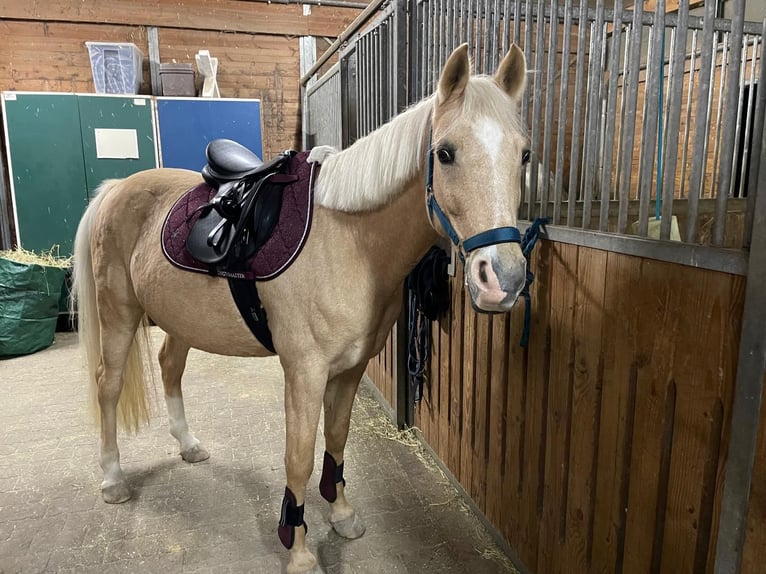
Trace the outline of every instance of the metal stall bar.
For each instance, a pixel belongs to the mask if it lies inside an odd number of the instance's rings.
[[[556,160],[555,177],[555,188],[557,192],[554,197],[553,215],[552,222],[557,225],[560,223],[561,213],[561,204],[563,192],[563,179],[565,143],[568,112],[568,96],[570,48],[571,44],[573,5],[573,0],[565,0],[564,9],[564,23],[562,53],[562,65],[559,103]],[[572,191],[573,187],[570,181],[568,188],[568,201],[572,203],[575,199],[575,195]]]
[[[500,29],[501,15],[501,4],[500,0],[494,0],[492,15],[492,19],[486,28],[491,35],[491,45],[490,47],[491,59],[489,64],[492,71],[496,70],[499,64],[500,53],[502,49],[499,41],[498,34]]]
[[[584,74],[586,33],[588,17],[588,0],[580,0],[580,8],[578,24],[578,37],[577,60],[572,127],[572,132],[568,194],[567,226],[574,226],[575,209],[580,190],[579,179],[580,147],[582,106],[583,78]]]
[[[638,235],[647,236],[648,232],[649,207],[651,196],[652,181],[658,137],[658,121],[661,121],[660,113],[663,105],[661,101],[657,106],[660,90],[660,82],[664,80],[664,59],[659,55],[663,52],[664,40],[664,19],[666,7],[665,0],[658,0],[655,7],[655,18],[650,37],[650,46],[648,58],[647,78],[643,111],[644,115],[642,133],[642,142],[639,171],[639,214]],[[659,62],[659,66],[651,64]],[[662,174],[657,174],[658,179]]]
[[[389,82],[389,76],[391,68],[390,44],[389,40],[390,36],[390,22],[387,20],[382,22],[379,28],[381,32],[379,36],[380,40],[379,53],[379,60],[380,64],[379,73],[379,87],[382,100],[378,106],[381,111],[381,120],[377,127],[388,121],[392,116],[392,101],[391,92],[393,84]]]
[[[511,37],[511,30],[510,26],[511,18],[511,0],[503,0],[503,27],[501,31],[502,33],[502,54],[507,53],[513,40]]]
[[[702,48],[701,53],[699,89],[697,93],[697,114],[695,119],[694,136],[694,146],[691,179],[689,183],[689,196],[688,215],[686,227],[686,243],[694,243],[697,236],[697,224],[699,201],[703,194],[703,178],[707,161],[706,155],[710,113],[711,81],[713,66],[713,62],[716,53],[715,48],[716,39],[713,27],[715,20],[716,0],[705,0],[705,12],[702,28]]]
[[[515,0],[513,15],[514,23],[514,42],[522,48],[521,39],[521,17],[522,7],[521,9],[522,0]]]
[[[542,188],[539,217],[546,217],[548,213],[549,194],[553,192],[553,197],[558,199],[560,206],[561,189],[554,180],[554,189],[550,191],[550,166],[552,151],[552,143],[555,91],[550,89],[546,93],[544,131],[543,139],[544,145],[542,163],[545,183]],[[555,85],[555,77],[556,71],[558,43],[558,0],[552,0],[550,15],[549,27],[548,62],[546,78],[548,85]]]
[[[589,71],[587,95],[583,159],[583,213],[582,228],[590,228],[592,212],[593,190],[599,154],[599,149],[601,109],[601,90],[604,51],[603,47],[604,9],[603,2],[598,2],[595,22],[591,26],[591,30],[589,54]],[[602,193],[607,191],[602,189]]]
[[[737,197],[745,197],[746,187],[747,167],[750,157],[750,146],[752,130],[752,121],[755,95],[754,93],[757,56],[758,39],[755,35],[752,40],[752,58],[747,58],[747,50],[745,50],[745,64],[749,59],[750,65],[750,70],[748,80],[749,88],[747,102],[743,107],[743,111],[745,119],[745,126],[744,139],[745,145],[742,153],[741,166],[738,176],[740,181],[738,189],[735,190]],[[743,77],[745,70],[746,66],[743,65]],[[744,90],[745,81],[743,81],[742,89]]]
[[[678,152],[678,146],[684,83],[684,67],[686,54],[689,8],[688,3],[681,2],[678,9],[679,18],[674,49],[672,53],[669,87],[670,92],[666,130],[666,139],[663,149],[662,200],[662,209],[660,227],[660,239],[670,239]]]
[[[476,67],[476,71],[483,74],[488,72],[486,61],[484,57],[485,55],[486,38],[483,26],[486,6],[488,0],[476,0],[475,5],[475,49],[474,54]]]
[[[449,16],[448,39],[448,51],[451,53],[457,45],[457,34],[459,25],[457,21],[458,0],[449,0]]]
[[[759,429],[764,377],[766,370],[766,307],[763,303],[763,293],[766,288],[766,131],[759,133],[760,156],[756,187],[758,192],[754,205],[754,217],[739,352],[739,356],[731,418],[737,424],[732,424],[728,447],[728,455],[725,465],[723,494],[716,546],[714,571],[718,574],[734,574],[740,572],[748,512],[751,483]],[[766,80],[766,58],[761,58],[760,76],[761,86]],[[759,90],[758,97],[761,110],[766,100],[766,90]],[[743,11],[743,6],[739,2],[738,10]]]
[[[716,205],[716,214],[713,229],[713,245],[719,246],[723,244],[724,240],[727,204],[731,186],[731,178],[733,167],[735,140],[736,135],[734,127],[737,120],[738,108],[734,103],[737,96],[741,62],[741,49],[743,41],[743,35],[745,4],[744,0],[733,0],[733,10],[730,59],[727,78],[726,105],[723,127],[722,143]]]
[[[544,54],[545,38],[544,0],[538,0],[537,11],[535,19],[536,29],[535,63],[532,117],[530,129],[531,133],[531,147],[533,151],[532,157],[527,167],[526,179],[528,183],[530,199],[530,221],[534,215],[534,205],[541,196],[540,182],[538,177],[539,155],[540,144],[547,145],[546,141],[540,142],[540,128],[542,111]],[[528,13],[526,19],[527,24],[529,24],[532,14]]]
[[[757,98],[755,105],[753,132],[756,136],[753,140],[753,146],[748,175],[748,194],[744,234],[744,247],[749,249],[753,230],[753,221],[755,209],[755,203],[758,193],[758,188],[757,184],[761,158],[759,146],[761,142],[758,139],[757,135],[763,133],[764,129],[764,117],[766,114],[766,87],[762,83],[766,81],[766,77],[762,71]],[[764,40],[762,36],[761,41],[761,64],[764,65]],[[763,23],[764,34],[766,32],[766,19]]]
[[[606,133],[604,139],[604,169],[600,185],[600,199],[599,230],[607,232],[609,220],[609,209],[611,197],[612,178],[614,159],[614,151],[619,139],[615,141],[615,120],[617,113],[617,83],[621,54],[622,26],[622,0],[615,0],[614,16],[611,41],[609,52],[610,63],[606,110]]]
[[[719,88],[717,96],[716,116],[714,124],[716,128],[716,135],[714,140],[713,153],[713,176],[711,179],[714,185],[711,195],[717,188],[717,181],[719,166],[719,159],[720,153],[723,106],[726,81],[725,82],[729,53],[729,45],[730,33],[726,32],[723,37],[723,48],[721,54],[721,63]],[[710,105],[712,110],[714,93],[710,94]],[[715,52],[717,59],[717,48]]]
[[[640,64],[643,30],[643,1],[635,4],[632,23],[627,42],[630,46],[630,61],[626,61],[625,72],[623,76],[623,92],[628,91],[624,106],[624,120],[621,126],[622,135],[621,158],[621,170],[622,178],[620,182],[617,232],[623,234],[627,232],[629,206],[631,186],[631,175],[633,171],[633,159],[635,139],[635,130],[638,96],[638,83],[640,75]]]
[[[528,69],[532,60],[532,0],[526,0],[524,16],[524,42],[523,49]],[[533,166],[536,162],[534,158],[534,154],[536,151],[533,145],[533,160],[522,168],[522,182],[523,198],[522,202],[526,202],[526,219],[532,220],[535,190],[533,190],[531,185],[525,185],[530,168],[534,171]],[[528,131],[529,127],[529,109],[528,98],[524,97],[521,101],[521,121],[524,129]],[[515,16],[520,22],[522,13],[518,12]]]
[[[687,165],[689,146],[691,117],[696,71],[696,59],[698,31],[693,29],[692,38],[690,60],[690,66],[687,95],[686,100],[685,131],[684,136],[681,169],[681,180],[680,184],[679,197],[686,198],[686,187]]]

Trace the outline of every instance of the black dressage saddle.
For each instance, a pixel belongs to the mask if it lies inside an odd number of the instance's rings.
[[[255,255],[271,235],[279,218],[282,204],[283,186],[298,178],[284,173],[289,159],[294,152],[285,152],[267,163],[262,162],[258,156],[237,142],[226,139],[218,139],[210,142],[206,149],[207,164],[202,170],[202,175],[206,183],[218,191],[211,201],[199,208],[200,216],[193,226],[186,241],[186,247],[194,258],[206,264],[233,268]]]

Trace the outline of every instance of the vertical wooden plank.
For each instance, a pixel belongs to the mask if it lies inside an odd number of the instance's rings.
[[[471,490],[473,498],[477,505],[485,514],[487,513],[486,504],[487,470],[488,458],[487,453],[488,389],[490,368],[491,322],[490,316],[484,313],[479,313],[476,320],[475,379],[475,396],[474,408],[472,481]]]
[[[553,241],[540,241],[532,257],[532,269],[536,278],[531,290],[531,330],[527,352],[528,362],[524,418],[524,428],[521,447],[522,451],[520,487],[520,519],[522,523],[524,543],[520,552],[520,557],[532,572],[541,572],[538,563],[539,534],[538,529],[542,513],[543,487],[545,472],[548,395],[550,359],[550,307],[552,295],[551,278],[552,263],[555,253]]]
[[[390,406],[394,409],[396,409],[396,401],[395,392],[396,394],[394,375],[395,370],[394,367],[396,356],[393,343],[393,330],[389,337],[387,343],[387,375],[386,380],[388,393],[387,398]]]
[[[551,265],[551,284],[550,317],[551,339],[549,400],[547,411],[547,424],[545,460],[545,478],[543,484],[542,516],[539,527],[540,539],[538,550],[538,572],[557,572],[566,570],[566,561],[563,552],[563,546],[566,521],[565,515],[567,499],[567,477],[569,470],[569,459],[572,375],[574,299],[576,288],[575,281],[577,270],[578,250],[577,246],[557,243]]]
[[[438,421],[432,418],[431,426],[438,428],[439,438],[438,442],[439,448],[438,452],[441,460],[446,462],[449,458],[450,414],[450,393],[453,355],[451,349],[453,343],[451,339],[451,325],[453,321],[454,309],[450,309],[446,316],[440,320],[441,327],[439,331],[440,345],[441,350],[440,375],[439,406],[435,411],[434,417],[438,417]],[[450,289],[454,292],[456,288],[452,280]]]
[[[586,572],[591,567],[591,542],[593,533],[594,493],[599,434],[602,375],[602,324],[604,317],[605,274],[607,269],[607,251],[580,247],[578,255],[573,326],[573,378],[570,397],[571,407],[569,460],[568,465],[569,470],[565,518],[566,562],[571,571]]]
[[[657,261],[643,260],[640,290],[632,295],[638,300],[641,311],[638,324],[637,385],[634,432],[630,463],[631,467],[625,540],[624,572],[637,574],[658,569],[662,538],[664,534],[664,506],[667,499],[670,455],[677,398],[676,388],[669,376],[673,365],[673,338],[677,332],[678,316],[670,311],[677,305],[680,296],[663,275],[656,272]]]
[[[526,376],[527,364],[526,349],[522,348],[519,343],[523,331],[525,304],[522,298],[515,306],[509,317],[509,333],[506,351],[508,358],[507,366],[505,416],[506,420],[503,447],[503,461],[501,529],[512,548],[519,552],[528,546],[526,534],[527,530],[522,509],[522,492],[525,456],[524,447],[526,420],[527,381]]]
[[[431,414],[438,404],[439,381],[440,371],[439,367],[440,357],[439,333],[438,322],[432,322],[429,324],[430,334],[430,358],[428,367],[425,373],[425,378],[422,397],[420,403],[423,410],[423,416],[420,421],[420,428],[432,448],[438,453],[438,432],[434,433],[430,425],[432,418]]]
[[[507,336],[510,318],[506,313],[492,317],[491,369],[489,394],[488,437],[488,454],[486,488],[486,514],[489,519],[498,529],[502,529],[501,519],[502,515],[501,509],[504,460],[504,446],[508,385],[508,351]]]
[[[459,480],[467,492],[472,493],[473,450],[474,436],[474,409],[476,364],[475,359],[477,314],[471,307],[468,291],[465,289],[464,300],[464,318],[463,341],[462,370],[462,397],[461,452]]]
[[[724,404],[721,394],[724,372],[721,359],[729,338],[729,304],[732,294],[731,275],[701,269],[692,271],[665,264],[656,267],[656,271],[663,274],[683,296],[672,311],[678,315],[678,330],[673,338],[674,348],[673,382],[678,390],[670,466],[668,495],[665,511],[665,527],[662,543],[661,572],[704,571],[715,542],[711,540],[712,522],[724,419]]]
[[[461,466],[462,405],[463,388],[462,383],[463,361],[463,326],[464,302],[463,269],[462,264],[457,264],[456,269],[456,276],[451,282],[453,291],[452,296],[452,310],[450,364],[450,391],[448,456],[447,461],[452,474],[459,479]]]
[[[595,483],[595,507],[593,521],[592,560],[591,572],[601,574],[622,573],[628,487],[633,437],[637,371],[636,354],[638,346],[638,320],[640,309],[636,298],[631,296],[641,288],[641,258],[614,253],[608,253],[605,274],[604,312],[606,319],[603,326],[603,383],[601,401],[598,448]]]
[[[721,355],[721,368],[722,374],[720,394],[722,398],[724,416],[723,429],[721,440],[722,447],[717,466],[716,477],[723,477],[727,451],[722,445],[728,445],[732,422],[731,418],[737,367],[739,360],[739,335],[742,331],[742,324],[744,308],[746,278],[742,276],[731,276],[731,295],[728,304],[728,331],[731,335],[726,337],[724,341],[726,345]],[[719,522],[722,504],[724,480],[718,480],[715,486],[715,494],[710,538],[711,542],[707,570],[710,574],[714,573],[716,543],[718,536]],[[764,529],[759,527],[762,545],[766,552],[766,537]],[[761,425],[766,421],[766,417],[761,414]],[[760,514],[761,525],[766,512]],[[756,485],[757,474],[752,484]],[[747,572],[743,565],[742,573]]]

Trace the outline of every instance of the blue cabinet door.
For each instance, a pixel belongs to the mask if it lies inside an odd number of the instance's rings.
[[[198,171],[206,164],[205,148],[212,139],[225,138],[237,141],[262,157],[262,138],[260,102],[256,100],[230,99],[175,98],[157,98],[156,103],[160,145],[161,165],[165,167],[183,168]]]

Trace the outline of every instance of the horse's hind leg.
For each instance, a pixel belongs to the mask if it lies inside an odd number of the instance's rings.
[[[347,440],[353,403],[359,383],[365,367],[360,366],[330,380],[325,391],[324,403],[325,421],[324,432],[326,447],[322,476],[320,482],[320,493],[330,504],[330,522],[337,533],[345,538],[354,539],[364,535],[365,526],[345,496],[345,481],[343,476],[344,451]]]
[[[203,461],[209,458],[208,452],[200,446],[200,442],[189,430],[185,414],[181,381],[190,347],[171,335],[166,335],[159,353],[159,358],[165,395],[165,399],[168,412],[170,434],[177,439],[180,445],[180,454],[184,460],[191,463]]]
[[[143,313],[140,308],[118,307],[113,305],[108,307],[108,317],[100,316],[102,347],[96,377],[98,387],[97,396],[101,417],[100,463],[104,476],[101,486],[102,496],[106,503],[120,503],[130,499],[131,494],[120,465],[120,457],[117,441],[117,407],[123,387],[123,374],[134,337]]]

